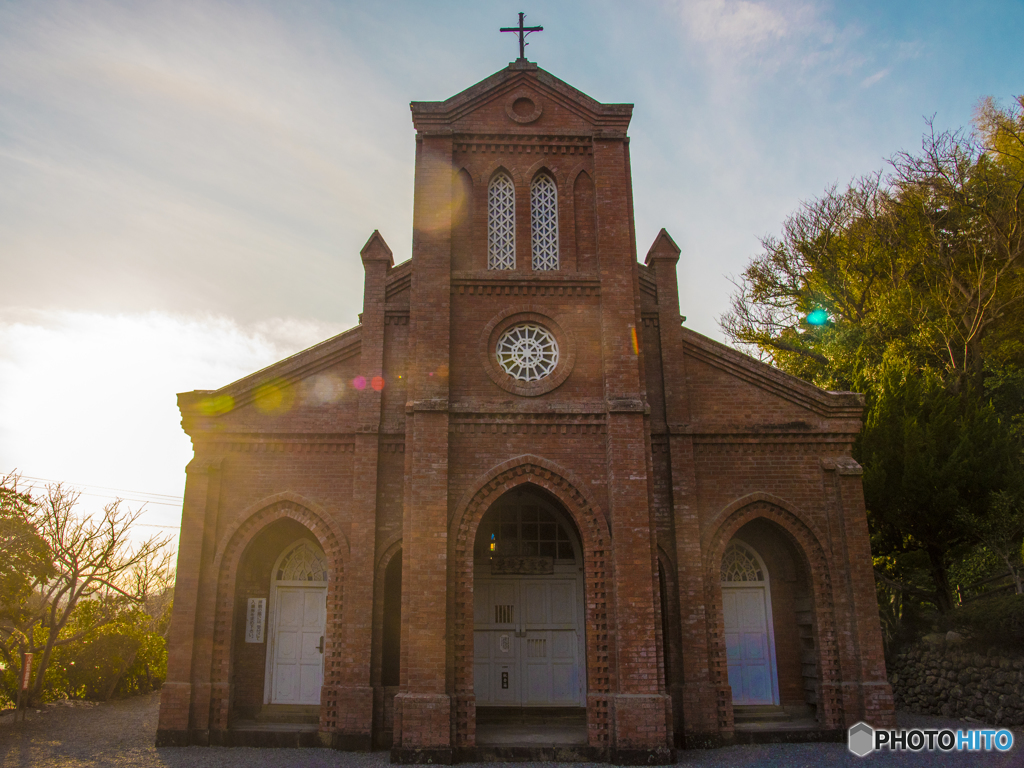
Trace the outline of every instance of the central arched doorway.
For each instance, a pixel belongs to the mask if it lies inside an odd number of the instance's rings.
[[[474,549],[474,690],[477,708],[573,708],[586,706],[584,581],[582,547],[573,523],[556,502],[538,488],[522,486],[505,494],[491,506],[480,523]]]

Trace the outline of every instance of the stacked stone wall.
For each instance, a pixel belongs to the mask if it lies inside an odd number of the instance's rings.
[[[971,719],[994,725],[1024,725],[1024,655],[1001,653],[991,650],[985,654],[966,649],[962,646],[947,646],[941,643],[922,643],[897,654],[889,665],[889,676],[897,708],[919,713]]]

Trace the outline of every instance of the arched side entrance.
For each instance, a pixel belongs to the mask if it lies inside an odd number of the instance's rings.
[[[725,550],[720,571],[728,677],[732,692],[733,705],[779,705],[779,698],[772,605],[768,570],[761,558],[753,548],[734,538]]]
[[[267,645],[273,630],[268,610],[262,643],[245,642],[248,599],[265,597],[269,605],[273,580],[271,570],[284,550],[292,549],[299,540],[307,541],[320,552],[326,565],[325,584],[323,671],[319,711],[320,731],[335,730],[338,716],[337,694],[334,690],[340,671],[336,648],[341,636],[344,560],[348,541],[327,515],[290,500],[283,500],[270,503],[242,516],[235,530],[227,536],[213,563],[218,575],[210,665],[211,697],[209,722],[211,730],[226,730],[234,712],[243,717],[255,715],[266,700]]]
[[[264,703],[280,705],[319,705],[323,680],[327,581],[327,568],[325,555],[316,543],[308,539],[300,539],[282,552],[272,570],[272,583],[267,621],[268,630]]]
[[[600,510],[580,490],[585,487],[570,471],[540,457],[525,455],[499,466],[475,482],[456,508],[452,517],[449,555],[450,575],[454,588],[453,667],[455,695],[455,747],[476,746],[476,716],[474,650],[475,613],[474,584],[474,547],[480,522],[497,498],[521,486],[531,485],[550,495],[573,524],[582,546],[585,617],[586,720],[588,744],[593,747],[609,748],[610,692],[614,684],[614,669],[611,663],[615,653],[609,627],[614,627],[614,601],[608,590],[608,550],[610,539],[606,521]]]
[[[733,704],[742,709],[746,706],[725,693],[732,688],[730,663],[724,602],[730,587],[721,577],[726,555],[737,543],[756,554],[756,560],[770,586],[766,592],[772,611],[769,629],[773,631],[778,702],[783,709],[803,709],[824,728],[842,727],[843,715],[839,684],[838,652],[832,596],[831,568],[821,538],[811,524],[774,498],[760,495],[739,500],[719,514],[718,523],[703,536],[706,600],[711,629],[718,627],[710,643],[712,675],[719,690],[719,728],[726,733],[738,724]]]
[[[582,547],[577,534],[558,506],[532,486],[523,486],[502,496],[489,508],[478,529],[474,551],[474,692],[479,716],[480,707],[585,707],[585,639]]]

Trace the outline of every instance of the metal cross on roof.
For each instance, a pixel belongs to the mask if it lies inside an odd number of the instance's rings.
[[[524,27],[524,20],[525,14],[519,11],[519,23],[518,27],[508,28],[501,28],[499,32],[513,32],[517,33],[519,37],[520,55],[519,60],[525,60],[525,46],[529,44],[524,41],[526,37],[530,32],[543,31],[543,26],[529,27]]]

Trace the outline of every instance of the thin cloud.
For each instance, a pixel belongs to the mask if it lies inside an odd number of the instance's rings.
[[[405,98],[352,47],[325,38],[326,31],[259,7],[142,4],[124,7],[97,2],[86,7],[61,3],[59,13],[32,12],[35,6],[0,9],[0,177],[0,247],[8,277],[24,286],[19,299],[29,305],[86,307],[97,302],[128,312],[152,306],[172,311],[225,311],[250,320],[263,313],[283,313],[302,302],[312,315],[354,317],[362,275],[358,249],[375,227],[384,232],[400,261],[408,254],[411,230],[412,145]]]
[[[887,67],[864,79],[861,83],[861,88],[868,88],[880,81],[889,75],[891,71],[891,67]]]
[[[725,45],[736,51],[750,52],[760,46],[786,37],[790,32],[797,15],[789,14],[766,3],[754,2],[750,0],[698,0],[694,2],[683,2],[679,4],[678,11],[690,35],[696,39],[719,46]]]

